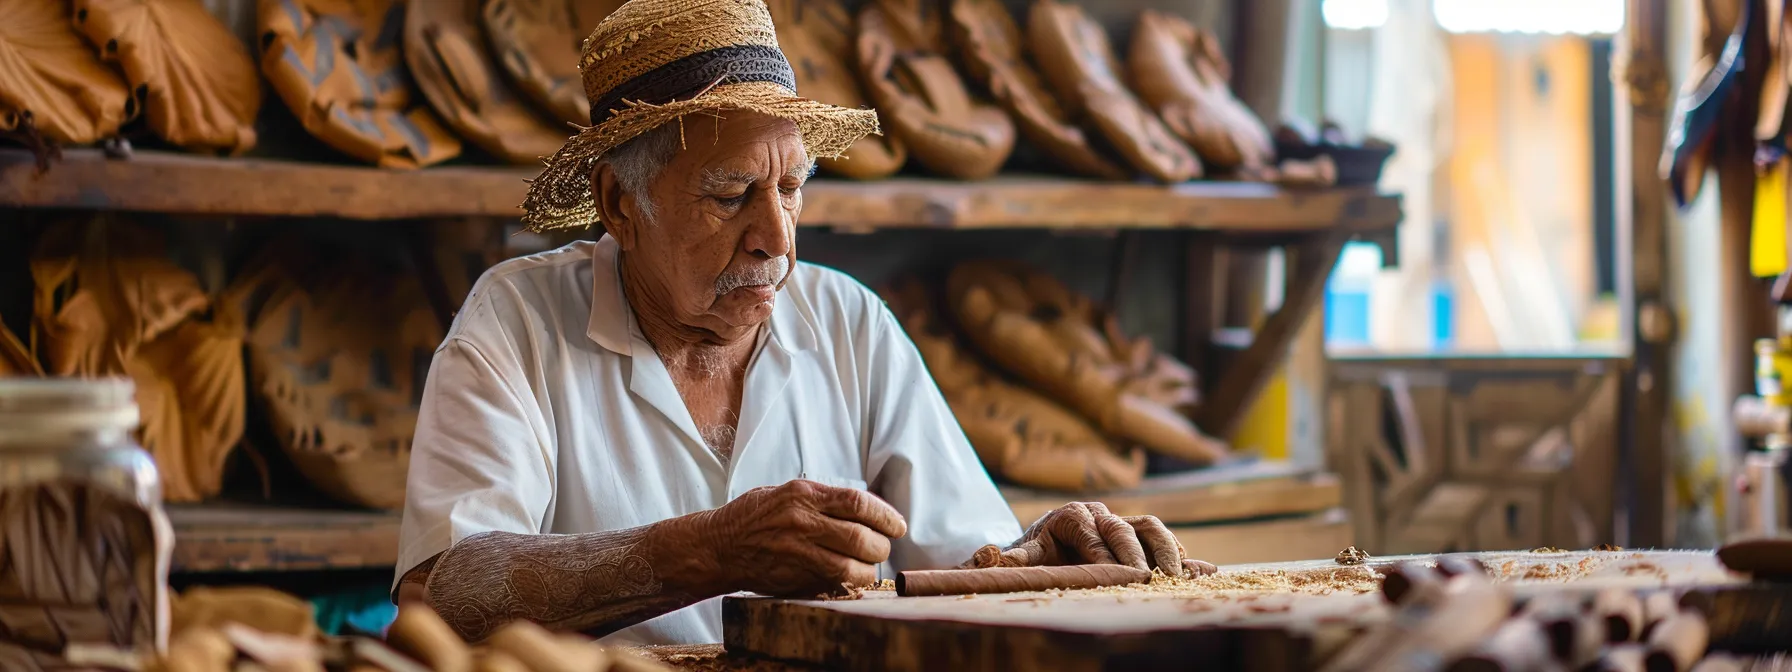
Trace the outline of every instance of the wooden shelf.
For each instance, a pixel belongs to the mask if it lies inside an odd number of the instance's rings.
[[[1136,489],[1087,493],[1058,493],[1005,485],[1000,487],[1003,495],[1024,527],[1048,512],[1073,501],[1099,501],[1119,516],[1155,515],[1168,525],[1217,524],[1327,511],[1343,503],[1338,479],[1333,474],[1284,462],[1251,462],[1232,465],[1222,465],[1191,472],[1148,477]]]
[[[444,167],[415,171],[254,159],[226,159],[144,151],[127,160],[109,159],[96,150],[70,150],[46,172],[39,173],[29,152],[0,148],[0,206],[246,216],[325,216],[364,220],[387,220],[450,217],[516,217],[532,169]],[[1276,233],[1328,230],[1373,231],[1391,229],[1400,217],[1400,198],[1366,189],[1287,190],[1256,183],[1194,182],[1174,186],[1099,182],[1040,176],[1004,176],[978,183],[908,178],[866,182],[819,179],[804,190],[803,225],[858,230],[889,228],[997,229],[1004,228],[1180,228]]]
[[[396,564],[400,513],[392,512],[302,509],[240,505],[169,505],[168,512],[176,537],[172,566],[173,572],[280,571],[370,568],[390,568]]]

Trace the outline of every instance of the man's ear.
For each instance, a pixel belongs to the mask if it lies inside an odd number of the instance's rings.
[[[601,224],[609,235],[615,238],[620,248],[625,251],[632,249],[636,241],[635,228],[640,221],[635,215],[639,212],[633,194],[622,188],[611,166],[607,163],[599,162],[593,173],[591,182],[593,198],[597,208]]]

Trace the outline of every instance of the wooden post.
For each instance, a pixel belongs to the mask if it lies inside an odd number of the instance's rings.
[[[1666,535],[1667,454],[1664,440],[1670,391],[1669,360],[1673,329],[1644,329],[1640,326],[1658,324],[1674,315],[1665,302],[1667,192],[1656,167],[1664,145],[1668,96],[1666,57],[1667,0],[1628,0],[1625,55],[1615,73],[1627,91],[1630,108],[1628,151],[1630,218],[1620,218],[1620,269],[1628,268],[1628,282],[1621,281],[1634,345],[1632,364],[1625,373],[1623,431],[1629,434],[1621,464],[1627,464],[1620,487],[1628,489],[1627,538],[1620,542],[1623,546],[1650,547],[1663,545]]]

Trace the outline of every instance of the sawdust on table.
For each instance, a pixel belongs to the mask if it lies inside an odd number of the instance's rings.
[[[1155,571],[1150,583],[1078,591],[1083,593],[1125,595],[1159,595],[1169,597],[1225,597],[1241,594],[1346,595],[1374,593],[1380,591],[1383,575],[1372,566],[1366,564],[1295,570],[1267,569],[1222,572],[1194,578],[1174,578]],[[1539,559],[1509,560],[1488,568],[1489,577],[1498,582],[1525,581],[1567,582],[1586,577],[1611,559],[1585,556],[1570,560]]]
[[[1379,589],[1382,575],[1368,566],[1344,566],[1333,569],[1225,571],[1195,578],[1174,578],[1155,571],[1150,583],[1117,587],[1093,589],[1089,592],[1119,594],[1148,594],[1184,597],[1218,596],[1234,593],[1274,593],[1320,595],[1371,593]]]

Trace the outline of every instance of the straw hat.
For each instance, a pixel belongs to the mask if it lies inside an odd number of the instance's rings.
[[[584,127],[547,161],[545,170],[532,182],[523,205],[525,228],[532,231],[589,227],[599,220],[590,185],[590,175],[599,157],[623,143],[665,123],[690,114],[728,110],[744,110],[790,120],[798,126],[811,158],[839,157],[854,141],[879,130],[874,110],[840,108],[797,96],[794,72],[779,48],[772,20],[763,0],[631,0],[602,21],[584,42],[579,66],[591,110],[591,126]]]

